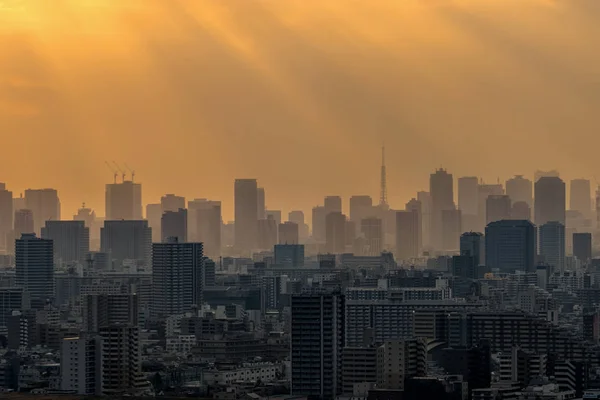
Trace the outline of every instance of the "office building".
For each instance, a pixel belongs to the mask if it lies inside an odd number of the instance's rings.
[[[56,190],[52,189],[27,189],[25,192],[25,197],[26,209],[32,210],[34,221],[34,232],[39,235],[46,221],[59,221],[61,218],[61,204]]]
[[[64,391],[73,392],[79,395],[86,395],[88,396],[101,395],[102,379],[102,366],[101,362],[102,350],[102,340],[100,336],[84,333],[79,336],[66,338],[62,340],[61,348],[60,367],[60,389]]]
[[[267,216],[267,218],[265,219],[258,220],[258,249],[271,251],[277,242],[278,238],[277,223],[272,216]]]
[[[272,218],[271,219],[275,220],[277,226],[282,223],[282,214],[281,210],[266,210],[266,219]]]
[[[288,217],[288,221],[298,224],[299,234],[299,243],[305,243],[309,236],[309,228],[305,221],[305,216],[303,211],[298,210],[289,212]]]
[[[267,218],[266,209],[266,198],[265,189],[261,187],[257,189],[257,219],[265,219]]]
[[[193,305],[199,307],[203,304],[203,280],[204,276],[203,261],[203,247],[201,243],[182,243],[173,239],[166,243],[155,243],[152,247],[152,298],[153,302],[152,311],[154,316],[159,318],[191,311]]]
[[[303,266],[305,257],[304,249],[304,245],[292,244],[277,244],[274,248],[274,252],[275,264],[285,266],[294,267],[294,268]]]
[[[161,219],[161,242],[167,242],[172,237],[178,238],[179,242],[187,242],[187,224],[188,220],[187,209],[182,208],[176,211],[172,211],[168,210],[163,213]]]
[[[555,221],[565,225],[566,219],[565,184],[559,177],[549,177],[543,176],[535,184],[535,205],[534,209],[535,215],[535,223],[538,227],[551,221]]]
[[[16,253],[15,257],[16,277],[16,285],[23,288],[29,293],[32,307],[37,309],[41,308],[53,299],[54,295],[53,290],[54,275],[53,246],[52,240],[38,238],[34,233],[28,233],[22,235],[20,239],[16,240]]]
[[[591,217],[592,205],[592,201],[591,184],[589,180],[585,179],[573,179],[570,183],[570,210],[579,211],[582,215],[584,217],[588,219]]]
[[[337,254],[344,253],[346,245],[346,216],[339,212],[332,212],[326,216],[326,250],[328,253]]]
[[[410,211],[398,211],[396,214],[396,258],[399,260],[408,260],[414,258],[419,257],[421,252],[421,226],[418,212],[414,210]]]
[[[148,221],[144,220],[126,220],[110,221],[106,220],[101,231],[101,252],[110,253],[111,264],[117,268],[121,268],[125,260],[132,261],[138,265],[149,266],[151,261],[152,237],[152,230],[148,226]]]
[[[34,225],[33,214],[31,210],[25,209],[19,209],[15,211],[14,220],[14,228],[11,235],[10,234],[8,239],[11,243],[7,249],[10,254],[14,254],[15,250],[15,241],[20,238],[21,238],[22,234],[30,233],[34,233]]]
[[[326,210],[327,215],[328,214],[332,212],[342,212],[342,200],[340,196],[326,196],[324,199],[324,206]]]
[[[278,243],[281,244],[299,244],[299,225],[293,222],[288,221],[284,223],[279,224],[278,235],[279,236]]]
[[[10,286],[12,287],[0,287],[0,332],[6,334],[8,323],[8,319],[14,310],[28,309],[30,306],[30,300],[29,295],[26,290],[22,287]]]
[[[196,199],[188,203],[188,221],[190,221],[188,225],[188,240],[195,242],[200,242],[204,244],[204,254],[215,259],[221,256],[222,207],[220,201],[214,201],[203,199]]]
[[[257,181],[254,179],[236,179],[234,188],[235,204],[235,227],[234,231],[235,237],[235,247],[240,251],[247,253],[255,249],[257,245],[258,225],[258,192]]]
[[[429,248],[431,245],[431,237],[430,233],[431,225],[431,197],[429,192],[421,191],[417,193],[417,199],[421,204],[421,240],[423,248]]]
[[[167,194],[161,197],[161,210],[163,214],[167,212],[176,212],[181,209],[186,209],[186,202],[185,197],[179,196],[172,194]]]
[[[519,202],[523,202],[527,204],[530,209],[533,205],[533,183],[528,179],[523,177],[523,175],[516,175],[516,176],[506,181],[506,195],[508,195],[513,203]]]
[[[85,227],[89,229],[89,243],[90,241],[89,249],[95,251],[99,250],[100,242],[100,230],[102,223],[97,218],[95,211],[90,208],[86,207],[84,202],[81,207],[77,210],[77,214],[73,215],[73,221],[79,221],[83,222]]]
[[[11,233],[13,229],[13,220],[14,216],[13,203],[13,193],[6,189],[6,185],[4,183],[0,183],[0,249],[9,250],[13,245],[11,238]]]
[[[162,207],[160,203],[154,204],[147,204],[146,209],[146,219],[148,222],[148,224],[152,231],[152,242],[161,242],[161,237],[162,233],[161,229]]]
[[[460,236],[463,231],[461,224],[462,222],[462,215],[460,210],[447,209],[442,211],[442,235],[443,240],[441,249],[447,251],[455,251],[459,249]]]
[[[317,206],[312,208],[312,236],[313,240],[320,243],[324,243],[326,239],[326,216],[327,218],[326,210],[324,206]]]
[[[478,187],[478,212],[477,225],[473,231],[483,231],[483,230],[487,224],[487,200],[489,196],[499,196],[504,195],[504,190],[501,184],[488,184],[480,183]]]
[[[485,238],[482,233],[472,232],[466,232],[461,235],[460,240],[460,255],[468,256],[474,258],[474,264],[476,267],[482,265],[485,261]]]
[[[364,237],[366,241],[366,256],[376,256],[380,255],[383,249],[383,231],[382,220],[378,218],[372,217],[361,219],[361,232]]]
[[[47,221],[41,231],[41,238],[52,240],[54,247],[54,261],[56,265],[72,264],[77,263],[84,265],[86,257],[90,250],[90,233],[88,228],[83,221]]]
[[[534,183],[536,182],[543,177],[557,178],[561,177],[559,171],[555,170],[550,170],[546,171],[540,170],[536,170],[534,174]]]
[[[102,293],[95,293],[93,294],[85,294],[81,296],[82,305],[81,310],[82,311],[83,331],[91,333],[98,333],[102,327],[118,324],[137,326],[139,322],[139,296],[135,294],[121,293],[112,293],[108,294]]]
[[[419,376],[426,376],[427,372],[427,343],[425,339],[418,339],[386,341],[377,349],[377,387],[382,389],[397,390],[404,390],[405,381],[409,378]]]
[[[485,233],[485,266],[492,269],[498,269],[502,272],[514,273],[517,270],[528,272],[535,272],[535,267],[537,251],[537,244],[535,227],[530,221],[520,220],[504,220],[490,223],[486,228]]]
[[[105,205],[106,209],[105,220],[142,220],[142,188],[141,184],[125,180],[121,183],[106,184],[105,197]],[[34,213],[35,216],[35,208]]]
[[[573,255],[585,265],[591,261],[592,257],[592,233],[573,233]]]
[[[486,225],[492,222],[509,219],[511,219],[511,210],[512,206],[510,197],[506,195],[489,195],[486,200]]]
[[[438,169],[436,172],[430,175],[431,212],[431,243],[434,248],[438,250],[444,249],[444,243],[445,235],[443,221],[443,211],[454,210],[453,176],[444,169]]]
[[[479,183],[477,177],[471,176],[473,177],[462,177],[458,179],[458,209],[460,209],[462,214],[462,225],[464,230],[468,231],[477,229],[478,214],[479,202],[478,204],[479,194]]]
[[[362,195],[358,195],[350,197],[349,206],[349,219],[356,223],[357,230],[359,229],[361,220],[374,215],[373,202],[371,196]]]
[[[342,391],[342,349],[344,341],[344,296],[337,293],[307,293],[292,296],[291,301],[291,395],[309,396],[326,400],[334,400]],[[335,213],[331,215],[341,215],[341,213]]]
[[[543,258],[543,262],[551,267],[552,270],[558,272],[563,272],[565,267],[565,225],[555,221],[551,221],[539,226],[539,236],[540,254]]]
[[[531,208],[526,202],[520,201],[518,202],[513,202],[511,210],[511,214],[510,219],[519,220],[532,220],[531,213]]]

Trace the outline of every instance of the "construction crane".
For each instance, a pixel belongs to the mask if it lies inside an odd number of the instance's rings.
[[[135,170],[132,170],[127,164],[126,162],[125,164],[124,164],[127,170],[131,173],[131,177],[132,183],[134,182],[135,174]]]
[[[122,180],[124,183],[126,175],[126,174],[114,160],[113,163],[113,164],[121,174],[122,176]]]
[[[105,161],[105,162],[107,166],[113,174],[114,180],[115,185],[117,182],[117,178],[118,174],[117,172],[111,165],[108,161]]]

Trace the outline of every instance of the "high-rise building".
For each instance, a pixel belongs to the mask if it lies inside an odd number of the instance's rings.
[[[539,253],[543,257],[543,261],[551,267],[555,271],[560,272],[564,271],[565,263],[565,225],[555,221],[550,221],[538,227],[539,233],[539,241],[540,249]]]
[[[361,219],[361,232],[364,236],[366,240],[367,250],[367,256],[380,256],[383,249],[383,231],[382,220],[378,218],[372,217]]]
[[[205,255],[215,259],[221,256],[222,207],[220,201],[214,201],[203,199],[196,199],[188,203],[188,229],[189,235],[188,239],[193,242],[203,242]]]
[[[299,243],[305,243],[309,235],[309,228],[305,221],[304,211],[293,211],[289,212],[288,217],[288,221],[298,224],[299,236]]]
[[[266,211],[266,200],[265,189],[261,187],[257,189],[257,219],[266,219],[267,216]]]
[[[135,294],[119,293],[101,294],[96,293],[82,295],[82,328],[84,332],[95,333],[99,332],[102,327],[117,324],[121,324],[135,326],[139,325],[139,297]]]
[[[525,202],[529,207],[533,207],[533,185],[531,180],[524,178],[523,175],[516,175],[516,176],[506,181],[506,193],[510,198],[513,203],[520,202]]]
[[[448,251],[455,251],[459,249],[460,245],[460,236],[463,231],[461,224],[462,220],[462,215],[460,210],[449,209],[442,211],[442,238],[443,240],[441,249]]]
[[[458,179],[458,207],[464,215],[477,215],[478,211],[478,187],[479,185],[478,178],[474,176],[470,177],[462,177]]]
[[[312,237],[314,241],[321,243],[325,242],[326,238],[326,216],[327,218],[326,210],[324,206],[317,206],[312,208]]]
[[[120,183],[107,184],[105,193],[106,199],[106,211],[105,216],[106,220],[140,220],[143,218],[142,211],[142,189],[141,184],[130,181],[124,181]]]
[[[85,334],[82,335],[63,339],[61,346],[60,371],[60,389],[66,391],[74,392],[80,395],[85,395],[92,396],[101,394],[101,382],[102,378],[101,369],[101,356],[102,342],[100,336]]]
[[[337,293],[307,293],[292,296],[291,301],[291,395],[308,396],[325,400],[333,400],[342,390],[341,380],[342,376],[342,348],[344,344],[344,296]],[[341,213],[334,213],[330,215],[341,215]]]
[[[558,178],[561,176],[557,170],[541,171],[543,170],[536,170],[534,174],[534,184],[538,182],[537,181],[543,177]]]
[[[150,228],[152,229],[152,242],[160,242],[162,233],[161,229],[162,207],[160,203],[153,204],[147,204],[146,209],[146,219]]]
[[[472,230],[477,231],[483,231],[486,225],[487,217],[487,198],[490,196],[495,195],[499,196],[504,194],[504,190],[501,184],[487,184],[481,183],[478,188],[478,213],[477,226]]]
[[[34,233],[34,225],[33,214],[31,210],[25,209],[19,209],[15,211],[14,222],[14,228],[11,235],[9,235],[9,239],[12,244],[6,249],[11,253],[9,254],[14,254],[15,250],[15,241],[20,238],[21,238],[22,234],[29,233]]]
[[[324,206],[326,210],[327,215],[328,214],[332,212],[342,212],[342,200],[340,196],[326,196],[324,200]]]
[[[187,242],[187,224],[188,220],[187,209],[181,207],[179,210],[175,211],[166,210],[162,215],[161,222],[161,242],[167,242],[169,238],[174,237],[178,238],[179,242]]]
[[[511,219],[511,200],[509,196],[505,195],[491,195],[487,197],[486,204],[486,225],[492,222],[502,220]]]
[[[396,225],[396,256],[398,260],[410,260],[408,259],[419,257],[421,250],[421,239],[420,235],[421,231],[419,212],[414,209],[410,211],[398,211],[396,214],[397,218]]]
[[[430,176],[431,210],[431,243],[435,249],[439,250],[444,248],[444,230],[442,218],[443,211],[455,209],[454,203],[453,184],[453,176],[444,169],[438,169],[435,173]]]
[[[276,265],[281,265],[293,267],[300,267],[304,265],[304,246],[295,244],[279,244],[274,246],[274,256]]]
[[[421,204],[421,221],[422,243],[422,248],[429,248],[431,245],[431,237],[430,233],[431,225],[431,197],[429,192],[421,191],[417,193],[417,199]]]
[[[485,233],[485,253],[486,267],[493,269],[497,268],[502,272],[507,272],[512,273],[517,270],[529,272],[534,272],[537,252],[536,230],[534,225],[530,221],[522,220],[504,220],[490,223],[486,228]]]
[[[513,202],[511,210],[511,215],[510,219],[521,220],[531,220],[531,208],[527,203],[523,201]]]
[[[276,221],[277,226],[282,223],[282,214],[281,210],[266,210],[266,218],[268,218],[270,217]]]
[[[469,256],[474,258],[474,263],[475,267],[482,265],[485,261],[485,238],[482,233],[472,232],[466,232],[461,235],[460,240],[460,256]]]
[[[86,207],[85,203],[83,203],[81,208],[78,209],[77,213],[73,217],[73,221],[82,221],[85,227],[89,229],[90,249],[95,250],[99,250],[100,240],[100,231],[101,223],[97,219],[95,211],[90,208]]]
[[[30,300],[29,295],[23,287],[8,287],[0,287],[0,331],[5,332],[7,331],[9,318],[14,310],[30,309]]]
[[[13,205],[13,196],[12,192],[7,190],[4,183],[0,183],[0,249],[8,250],[13,245],[7,240],[11,239],[11,233],[13,229],[13,220],[14,216]]]
[[[114,266],[118,268],[122,267],[124,261],[128,260],[140,265],[150,265],[151,260],[152,238],[152,232],[148,225],[148,221],[144,220],[120,220],[116,221],[105,221],[104,226],[101,230],[101,252],[110,253],[110,258]]]
[[[591,184],[589,180],[585,179],[573,179],[570,183],[570,210],[578,211],[586,218],[591,218],[592,205],[591,196],[592,198],[591,189]]]
[[[25,198],[26,208],[33,211],[34,225],[34,231],[36,234],[40,234],[41,230],[47,220],[57,221],[61,219],[61,205],[56,189],[27,189],[25,192]]]
[[[13,210],[15,210],[26,209],[27,207],[25,199],[23,196],[22,192],[19,197],[14,197],[13,200]]]
[[[345,251],[346,241],[346,216],[340,212],[331,212],[326,217],[326,249],[328,253],[337,254],[343,253]]]
[[[357,230],[360,225],[360,221],[364,218],[368,217],[373,216],[373,201],[371,197],[366,195],[357,195],[351,197],[349,202],[350,206],[349,216],[351,221],[357,223]]]
[[[86,257],[90,250],[90,244],[89,229],[83,221],[47,221],[41,231],[41,237],[44,239],[52,240],[54,247],[54,261],[56,265],[70,264],[75,263],[84,264]]]
[[[152,262],[152,271],[153,283],[152,288],[153,298],[152,312],[155,317],[165,317],[190,311],[193,306],[201,307],[203,301],[204,273],[203,267],[204,263],[203,252],[203,247],[201,243],[182,243],[174,239],[166,243],[153,243]]]
[[[417,339],[388,341],[383,343],[377,350],[377,387],[382,389],[397,390],[403,390],[405,382],[412,377],[427,375],[427,341],[421,337]]]
[[[186,209],[186,202],[185,197],[179,196],[172,194],[167,194],[161,197],[161,210],[163,214],[168,211],[172,212],[176,212],[181,209]]]
[[[22,234],[21,238],[16,240],[16,254],[15,258],[16,274],[16,282],[17,286],[22,287],[29,293],[32,307],[37,308],[41,308],[53,298],[54,265],[53,258],[53,241],[39,238],[33,233]]]
[[[235,196],[235,247],[242,252],[250,252],[255,249],[257,245],[258,225],[258,188],[256,179],[236,179],[234,188]]]
[[[299,229],[298,224],[288,221],[279,225],[278,234],[279,239],[278,242],[280,244],[299,244]]]
[[[565,184],[559,177],[548,177],[544,176],[535,182],[535,205],[534,209],[535,215],[535,223],[539,226],[551,221],[555,221],[565,225],[566,218]]]
[[[277,229],[278,228],[276,220],[271,216],[267,216],[267,218],[265,219],[258,220],[258,248],[262,250],[267,250],[271,251],[277,242],[278,238],[278,234]]]
[[[584,264],[587,264],[592,258],[592,233],[573,233],[573,255]]]

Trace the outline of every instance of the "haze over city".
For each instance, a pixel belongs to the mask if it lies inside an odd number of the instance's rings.
[[[74,213],[83,201],[102,214],[105,184],[113,180],[104,160],[130,164],[144,186],[144,203],[157,202],[163,193],[222,199],[224,219],[233,219],[233,179],[241,177],[257,178],[268,191],[268,205],[286,210],[303,209],[306,213],[326,195],[378,194],[379,145],[386,142],[390,205],[402,205],[418,190],[425,190],[429,172],[442,165],[456,176],[477,175],[492,183],[520,173],[530,177],[535,169],[559,169],[564,179],[600,175],[596,163],[600,127],[597,66],[599,62],[600,26],[596,20],[600,7],[598,1],[503,0],[423,1],[281,1],[104,0],[4,1],[0,7],[0,122],[6,167],[2,178],[15,194],[31,187],[58,188],[66,215]]]

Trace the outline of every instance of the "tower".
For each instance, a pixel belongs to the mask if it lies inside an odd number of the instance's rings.
[[[382,158],[380,182],[380,195],[379,206],[383,208],[388,208],[387,195],[387,178],[386,174],[385,155],[385,146],[382,146]]]

